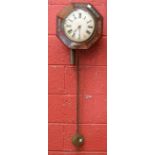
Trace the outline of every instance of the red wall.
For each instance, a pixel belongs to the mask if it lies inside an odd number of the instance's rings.
[[[106,25],[106,0],[85,0],[81,1],[71,0],[49,0],[49,44],[49,54],[48,58],[49,62],[49,99],[48,104],[49,113],[48,111],[49,131],[49,141],[48,143],[49,155],[106,155],[107,148],[106,143],[107,143],[106,138],[107,135],[106,130],[106,70],[106,50],[107,32]],[[75,134],[76,112],[76,104],[75,100],[76,94],[76,74],[73,66],[69,65],[69,52],[68,48],[61,43],[56,36],[56,15],[65,5],[71,2],[91,2],[104,17],[104,24],[103,35],[100,41],[94,45],[91,49],[84,51],[81,50],[80,60],[81,68],[80,78],[81,86],[80,84],[81,93],[80,120],[81,124],[80,128],[82,133],[85,137],[85,143],[82,147],[80,152],[76,153],[76,148],[72,145],[71,140],[72,136]]]

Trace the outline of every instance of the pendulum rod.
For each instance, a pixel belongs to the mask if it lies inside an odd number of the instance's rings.
[[[77,79],[76,86],[76,132],[74,136],[72,138],[72,143],[77,147],[79,147],[83,145],[84,143],[84,139],[83,135],[80,134],[80,68],[79,57],[79,53],[78,51],[74,52],[76,53],[75,58],[76,64],[75,62],[76,66],[76,81]]]
[[[75,65],[75,50],[74,49],[70,49],[70,63],[71,65]]]
[[[77,133],[81,132],[79,130],[79,121],[80,117],[79,119],[80,113],[80,73],[79,58],[79,53],[77,50],[76,55],[76,76],[77,80],[76,85],[77,83],[76,90],[76,125],[77,123],[76,129],[76,133]]]

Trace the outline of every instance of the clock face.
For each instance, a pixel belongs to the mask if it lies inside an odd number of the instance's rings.
[[[67,17],[64,22],[64,31],[67,37],[71,40],[77,42],[83,42],[87,40],[92,36],[95,29],[95,23],[94,19],[91,14],[86,11],[85,11],[81,9],[78,9],[70,13]]]

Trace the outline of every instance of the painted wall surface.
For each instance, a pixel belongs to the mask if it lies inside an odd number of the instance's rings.
[[[49,155],[106,155],[107,149],[107,142],[106,138],[107,134],[106,129],[107,129],[106,106],[106,95],[107,91],[106,84],[107,64],[106,60],[107,50],[107,33],[106,10],[106,0],[49,0],[49,8],[48,15],[49,19],[48,40],[49,51],[48,62],[49,85],[48,118],[48,126],[49,140],[48,145]],[[80,83],[81,94],[80,105],[80,124],[81,132],[85,137],[85,143],[77,154],[75,147],[72,145],[71,140],[72,136],[75,134],[76,112],[76,73],[73,66],[70,65],[69,58],[69,52],[68,48],[63,45],[56,36],[56,15],[65,5],[71,2],[89,2],[95,6],[98,11],[102,14],[104,18],[104,22],[103,35],[99,42],[96,43],[91,49],[84,51],[81,50],[80,59],[80,65],[81,63],[80,71]]]

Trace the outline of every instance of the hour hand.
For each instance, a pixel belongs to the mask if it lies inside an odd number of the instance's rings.
[[[80,25],[76,28],[78,29],[75,29],[72,35],[73,38],[78,30],[79,30],[79,35],[80,33],[81,25]]]

